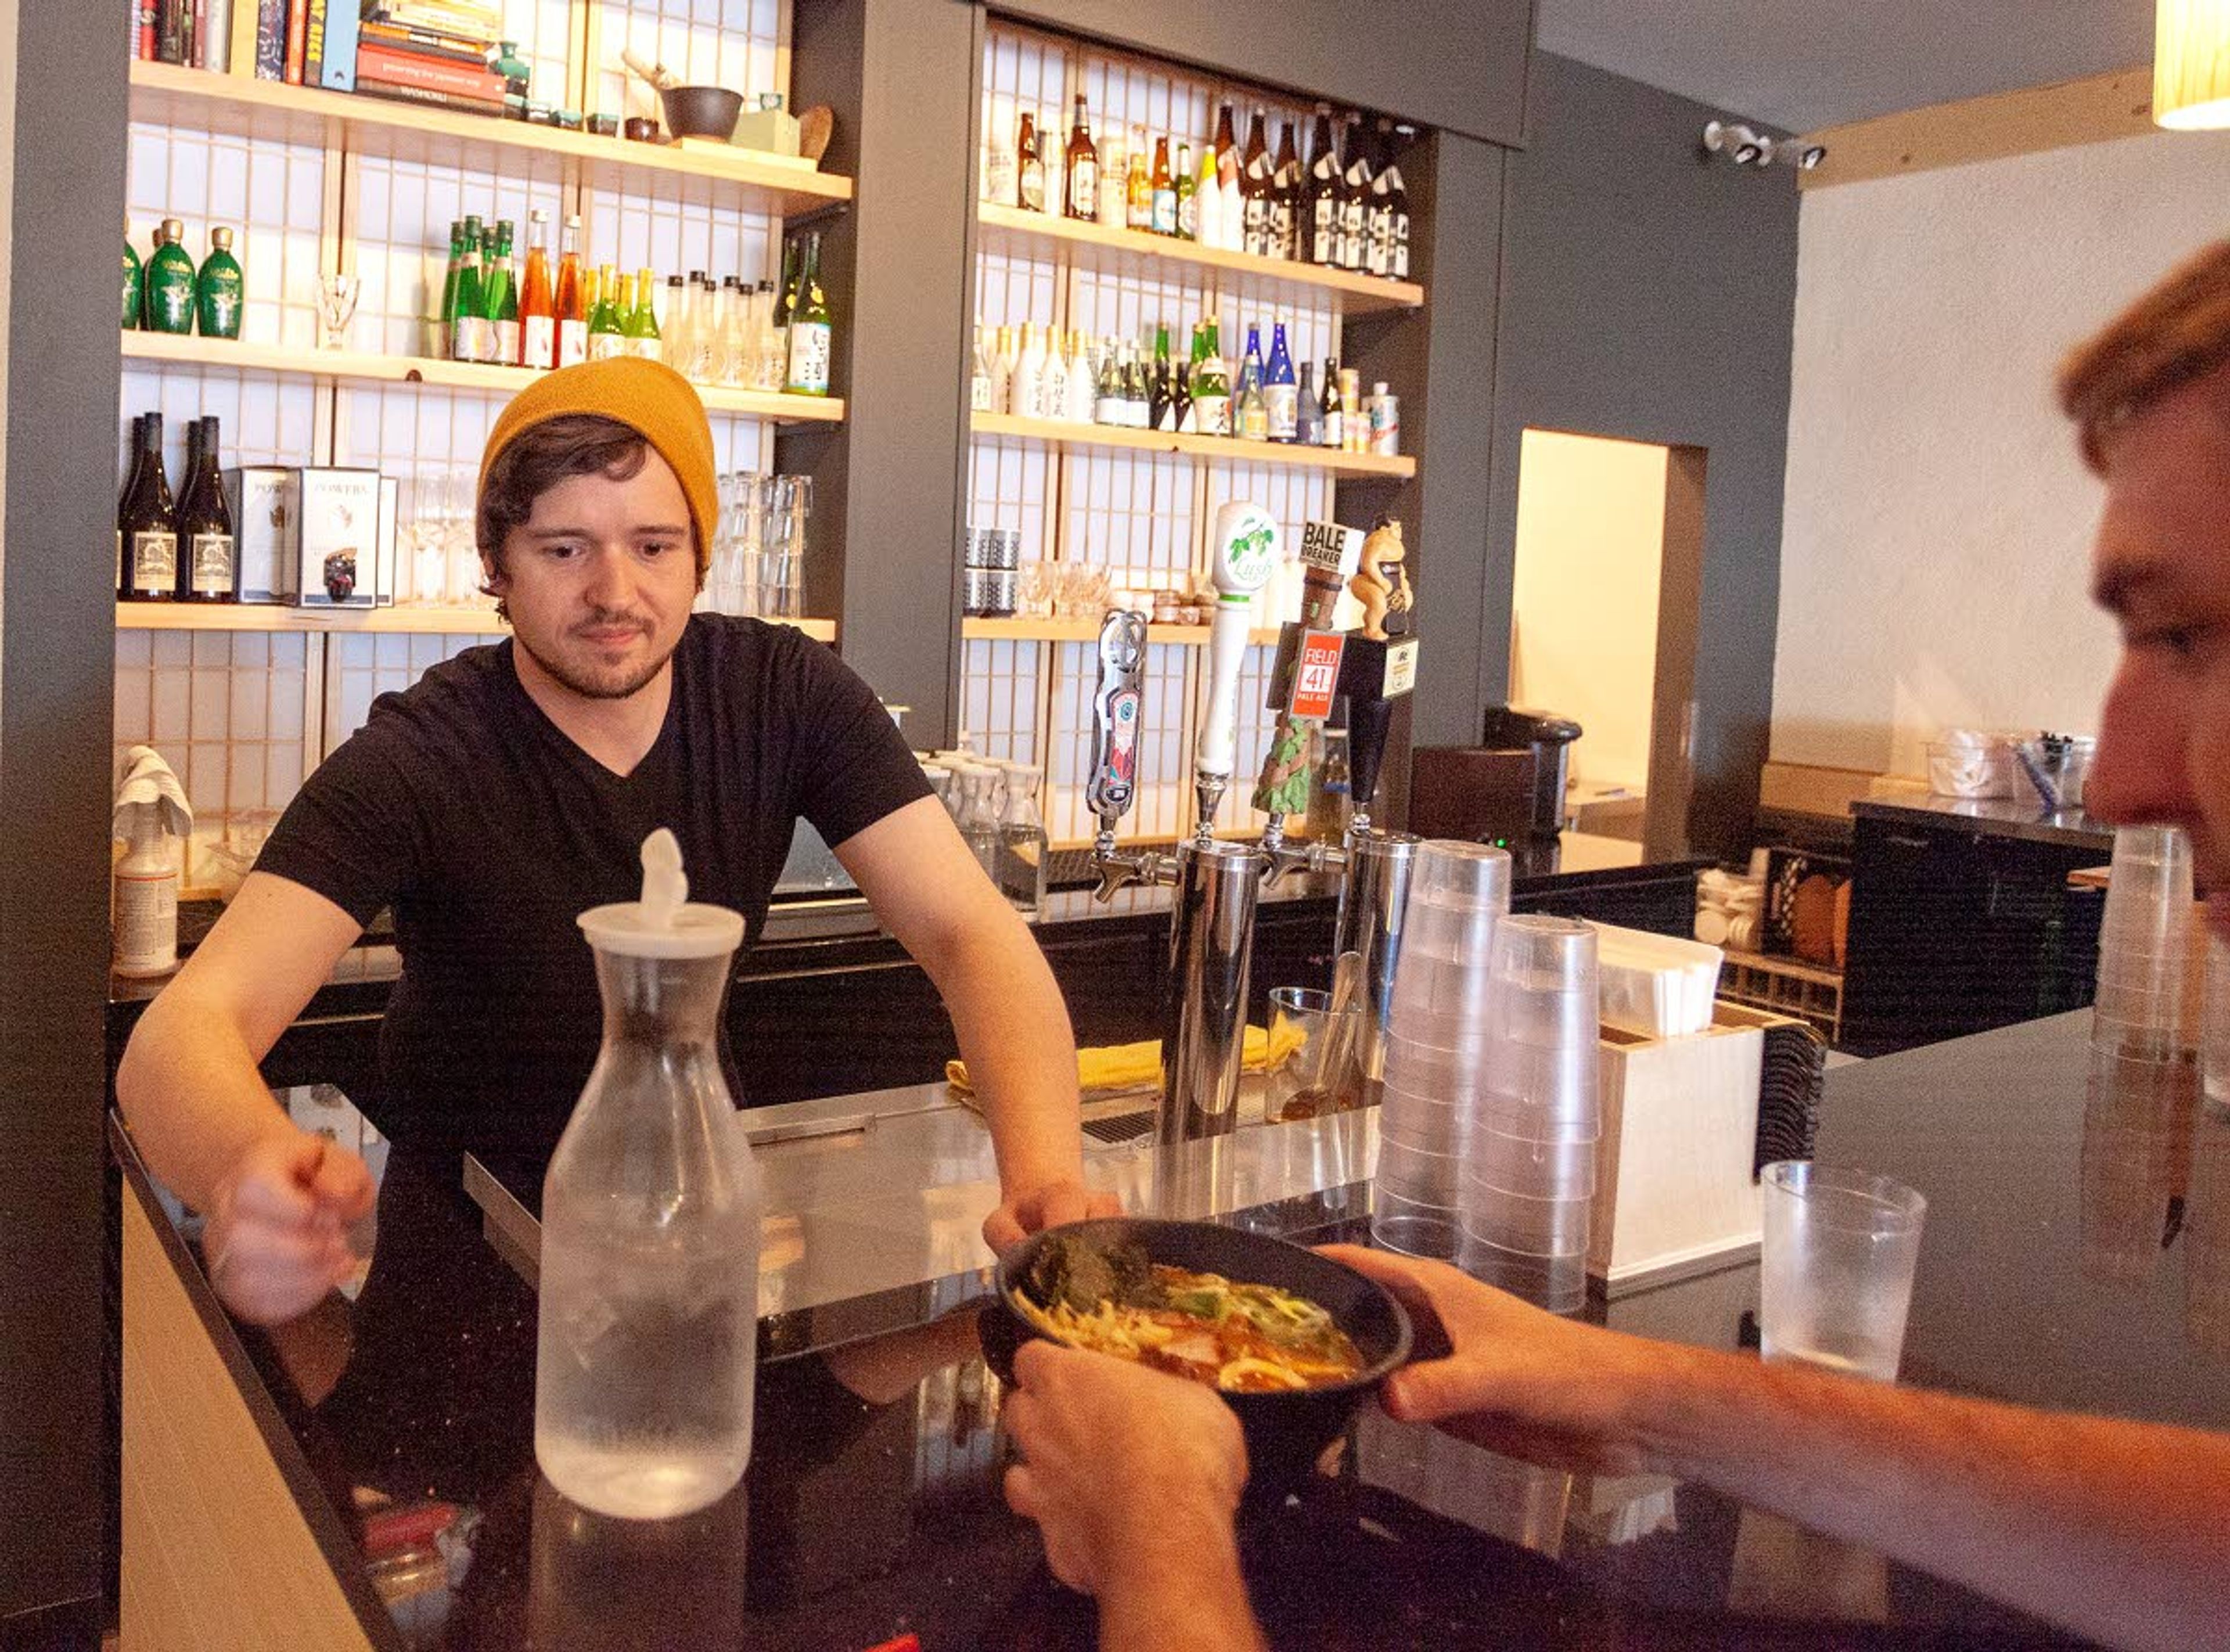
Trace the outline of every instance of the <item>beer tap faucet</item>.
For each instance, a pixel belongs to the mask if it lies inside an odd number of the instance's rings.
[[[1104,620],[1098,643],[1100,678],[1092,703],[1095,740],[1092,770],[1086,790],[1087,805],[1100,822],[1094,843],[1093,865],[1100,878],[1096,897],[1104,903],[1129,884],[1165,884],[1176,882],[1176,866],[1172,858],[1149,852],[1118,852],[1114,830],[1134,800],[1141,700],[1140,681],[1147,633],[1146,616],[1131,611],[1111,610]]]
[[[1195,840],[1204,843],[1212,839],[1215,816],[1233,775],[1236,749],[1238,677],[1249,640],[1254,597],[1268,583],[1279,559],[1279,527],[1274,518],[1260,506],[1246,501],[1229,501],[1219,508],[1213,528],[1210,575],[1218,594],[1211,630],[1202,716],[1196,748],[1195,782],[1198,815]]]

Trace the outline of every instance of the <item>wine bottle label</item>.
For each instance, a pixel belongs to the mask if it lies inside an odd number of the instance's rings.
[[[1150,228],[1154,233],[1172,236],[1177,231],[1177,204],[1175,191],[1168,188],[1154,191],[1151,206]]]
[[[590,358],[590,342],[585,323],[579,320],[564,319],[557,322],[557,364],[561,367],[577,365]]]
[[[1021,207],[1028,210],[1043,211],[1045,205],[1044,177],[1042,162],[1033,159],[1023,163],[1020,170],[1018,196]]]
[[[1334,262],[1337,255],[1337,231],[1333,205],[1329,196],[1318,196],[1314,204],[1311,235],[1310,261],[1326,266]]]
[[[1074,215],[1086,219],[1096,218],[1098,203],[1098,175],[1095,163],[1088,158],[1079,158],[1071,168],[1069,199],[1070,209]]]
[[[222,533],[202,533],[192,537],[189,553],[190,589],[198,595],[229,598],[235,588],[233,536]]]
[[[587,360],[601,361],[630,353],[628,340],[622,334],[616,332],[598,332],[589,336],[587,342]]]
[[[1196,238],[1197,224],[1196,195],[1187,194],[1178,198],[1176,208],[1176,234],[1183,239],[1192,240]]]
[[[1202,434],[1227,435],[1230,434],[1230,408],[1228,396],[1216,394],[1196,394],[1193,404],[1195,427]]]
[[[451,359],[464,363],[483,363],[492,359],[493,343],[492,325],[483,316],[460,316],[453,322]]]
[[[832,329],[827,322],[796,321],[790,328],[790,358],[787,389],[793,393],[826,394],[829,387]]]
[[[521,326],[518,319],[499,319],[489,324],[493,330],[495,353],[493,359],[501,364],[515,364],[520,362]]]
[[[1331,448],[1338,448],[1344,447],[1344,415],[1340,409],[1327,410],[1322,426],[1321,446]]]
[[[142,530],[132,533],[130,588],[136,593],[171,590],[176,582],[177,545],[176,533],[158,530]]]
[[[1265,387],[1264,398],[1267,416],[1267,434],[1271,440],[1286,441],[1295,440],[1298,425],[1298,388],[1292,384],[1274,384]]]
[[[191,280],[167,277],[158,280],[151,290],[150,313],[153,330],[175,333],[190,332],[193,327],[195,288]]]
[[[239,337],[243,303],[243,279],[236,271],[221,271],[214,273],[203,272],[200,296],[203,331],[206,336],[231,338]]]
[[[532,316],[523,318],[522,324],[524,364],[537,369],[551,367],[554,363],[556,324],[554,317]]]
[[[1409,222],[1406,215],[1396,217],[1391,273],[1395,279],[1407,280],[1409,272]]]

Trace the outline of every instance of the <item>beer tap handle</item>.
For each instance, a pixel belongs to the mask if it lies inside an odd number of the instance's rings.
[[[1093,865],[1100,877],[1097,897],[1104,903],[1129,883],[1164,881],[1159,857],[1117,852],[1115,829],[1135,800],[1138,742],[1142,705],[1140,681],[1147,632],[1146,617],[1132,611],[1112,610],[1105,617],[1097,646],[1101,674],[1092,700],[1094,742],[1086,801],[1100,823],[1095,839]]]
[[[1216,811],[1233,776],[1236,751],[1238,677],[1249,637],[1253,598],[1268,582],[1279,556],[1279,529],[1275,519],[1262,506],[1233,500],[1219,508],[1213,534],[1211,575],[1219,595],[1211,629],[1207,685],[1196,749],[1195,776],[1200,839],[1210,837]]]

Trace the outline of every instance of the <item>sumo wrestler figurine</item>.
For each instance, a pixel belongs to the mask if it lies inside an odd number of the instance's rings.
[[[1381,642],[1408,634],[1412,595],[1403,564],[1407,555],[1400,523],[1390,517],[1382,517],[1363,542],[1358,571],[1350,579],[1348,589],[1366,609],[1363,636]]]

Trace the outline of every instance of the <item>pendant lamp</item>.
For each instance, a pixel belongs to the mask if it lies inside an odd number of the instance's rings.
[[[2153,119],[2159,126],[2181,130],[2230,129],[2230,0],[2157,0],[2153,104]]]

